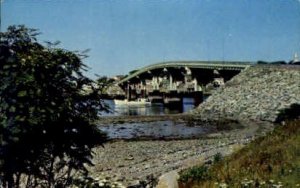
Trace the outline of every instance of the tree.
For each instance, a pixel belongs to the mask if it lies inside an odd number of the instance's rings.
[[[114,83],[114,79],[106,77],[107,76],[101,76],[103,77],[99,77],[96,81],[98,85],[99,89],[102,95],[103,94],[107,94],[107,89]]]
[[[92,165],[92,148],[103,144],[106,140],[106,136],[96,127],[95,122],[99,116],[99,111],[106,110],[99,96],[98,92],[94,87],[93,81],[83,75],[85,66],[82,62],[83,54],[73,52],[58,48],[50,43],[46,46],[39,43],[36,37],[39,34],[37,30],[29,29],[24,26],[10,26],[6,32],[0,33],[0,134],[0,187],[69,187],[78,176],[87,176],[86,165]],[[87,87],[92,89],[87,92],[83,91]]]

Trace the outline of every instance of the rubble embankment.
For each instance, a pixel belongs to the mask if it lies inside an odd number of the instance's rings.
[[[257,65],[257,66],[250,67],[239,74],[226,83],[226,84],[218,89],[204,102],[195,110],[192,113],[202,119],[230,118],[237,119],[257,120],[274,122],[280,110],[288,107],[294,103],[300,103],[300,66],[295,65],[273,66],[261,66]]]

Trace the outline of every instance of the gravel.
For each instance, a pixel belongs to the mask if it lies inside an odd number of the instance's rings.
[[[228,117],[238,119],[250,119],[274,122],[280,110],[288,107],[294,103],[300,103],[300,66],[255,66],[247,69],[233,78],[217,90],[203,103],[195,110],[191,113],[197,114],[201,118],[205,119],[206,118],[211,119]]]
[[[273,127],[270,124],[249,122],[244,124],[244,128],[233,129],[229,131],[223,131],[209,134],[202,138],[197,139],[177,140],[159,140],[137,141],[123,141],[125,140],[112,141],[104,145],[104,148],[95,148],[94,162],[95,166],[89,170],[92,172],[93,177],[100,179],[108,179],[113,182],[118,182],[126,186],[136,186],[136,187],[147,184],[151,185],[155,184],[158,177],[163,174],[170,171],[184,169],[189,167],[211,159],[218,152],[223,155],[227,155],[231,153],[237,148],[241,147],[255,138],[267,132]]]

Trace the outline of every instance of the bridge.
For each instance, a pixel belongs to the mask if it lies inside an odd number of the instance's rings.
[[[204,93],[222,85],[243,70],[254,64],[253,62],[223,61],[170,61],[150,65],[131,72],[131,73],[117,83],[126,93],[127,99],[132,100],[139,98],[148,98],[153,102],[158,101],[162,101],[165,103],[180,101],[181,96],[193,96],[195,99],[198,95],[201,99]]]
[[[229,61],[231,62],[225,61],[176,61],[171,61],[167,62],[163,62],[150,65],[142,68],[129,75],[120,81],[118,84],[123,84],[123,83],[135,78],[136,76],[138,79],[139,75],[141,75],[147,73],[150,71],[158,69],[171,68],[183,68],[187,67],[191,69],[200,69],[221,70],[231,70],[240,71],[254,64],[253,62],[245,62]]]

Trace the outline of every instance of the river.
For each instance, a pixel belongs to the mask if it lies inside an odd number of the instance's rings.
[[[183,98],[183,104],[180,106],[178,106],[170,108],[166,107],[162,104],[154,104],[142,106],[135,106],[119,105],[115,105],[113,101],[114,100],[104,100],[104,101],[110,108],[112,112],[113,113],[105,113],[101,115],[106,116],[124,116],[122,115],[130,116],[151,115],[159,115],[176,114],[180,113],[187,112],[195,108],[194,102],[194,98]]]
[[[99,123],[99,127],[102,131],[107,133],[110,139],[172,139],[195,138],[212,131],[210,129],[202,127],[194,127],[190,125],[186,122],[181,122],[179,123],[172,120],[159,120],[140,122],[142,121],[135,122],[136,116],[160,116],[164,115],[177,114],[190,111],[195,108],[194,102],[194,98],[184,98],[183,101],[182,106],[177,106],[170,108],[165,107],[163,104],[156,104],[136,106],[120,105],[115,105],[113,100],[107,100],[103,101],[111,108],[112,113],[102,114],[103,117],[118,119],[113,116],[132,116],[131,121],[127,122],[121,122],[123,121],[112,123]]]

